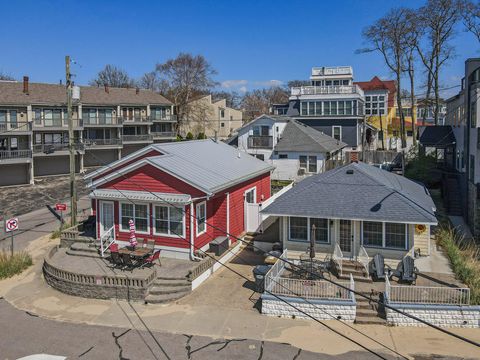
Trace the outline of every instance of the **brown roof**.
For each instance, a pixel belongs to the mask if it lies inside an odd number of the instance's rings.
[[[28,95],[23,92],[23,82],[5,81],[0,81],[0,104],[5,105],[28,105],[32,104],[53,105],[62,105],[66,104],[66,94],[65,85],[41,83],[29,83],[28,88]],[[81,86],[80,95],[80,103],[87,105],[144,105],[153,104],[172,105],[171,102],[161,95],[152,91],[140,89],[137,95],[135,88],[108,88],[108,93],[104,87],[99,87]]]
[[[356,84],[365,91],[380,90],[387,90],[392,93],[396,93],[396,85],[394,80],[382,80],[376,76],[374,76],[370,81],[354,82],[354,84]]]

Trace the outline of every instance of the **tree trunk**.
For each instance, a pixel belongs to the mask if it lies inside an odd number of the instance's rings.
[[[406,148],[405,120],[402,107],[401,100],[401,69],[397,69],[396,73],[397,81],[397,107],[399,111],[400,121],[400,129],[401,145],[402,149]]]
[[[427,114],[430,106],[430,99],[432,83],[432,75],[430,70],[428,71],[427,80],[427,88],[425,100],[425,107],[422,119],[422,125],[425,127]]]
[[[415,106],[414,82],[414,76],[413,59],[412,54],[410,54],[409,61],[409,68],[410,88],[410,92],[411,110],[412,128],[411,126],[412,133],[412,137],[413,145],[416,145],[417,140],[416,139],[416,113],[414,112]]]
[[[382,116],[380,113],[380,129],[382,136],[382,150],[385,150],[385,146],[384,142],[385,136],[383,129],[383,123]]]

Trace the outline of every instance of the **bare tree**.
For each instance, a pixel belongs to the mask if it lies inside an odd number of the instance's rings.
[[[400,118],[400,131],[402,148],[406,148],[406,139],[405,118],[403,112],[401,100],[401,82],[402,74],[406,68],[405,63],[408,46],[407,37],[410,31],[408,17],[410,12],[405,8],[397,8],[391,10],[384,16],[368,27],[363,32],[363,38],[370,44],[369,48],[357,50],[358,53],[371,52],[379,52],[381,53],[388,68],[395,74],[397,86],[396,100]]]
[[[287,86],[288,88],[295,87],[309,86],[310,85],[310,81],[306,80],[291,80],[287,82]]]
[[[480,3],[469,0],[464,0],[462,5],[462,16],[465,27],[468,31],[475,35],[478,41],[480,42]]]
[[[268,114],[270,107],[274,104],[282,104],[288,102],[288,90],[282,87],[271,87],[264,89],[256,89],[252,91],[245,94],[242,100],[242,105],[245,115],[245,119],[247,122],[252,120],[257,117],[263,114]]]
[[[99,72],[96,77],[88,83],[92,86],[102,86],[107,85],[111,87],[115,87],[126,88],[135,86],[135,82],[127,73],[127,72],[113,65],[107,64],[104,69]]]
[[[234,91],[228,92],[230,91],[215,91],[211,93],[212,95],[212,99],[214,102],[217,101],[224,99],[226,100],[226,106],[236,109],[240,109],[241,103],[242,98],[238,92]]]
[[[9,81],[15,81],[15,78],[10,75],[3,72],[0,72],[0,80]]]
[[[165,63],[157,64],[156,69],[160,80],[169,85],[165,95],[174,102],[176,109],[178,121],[177,126],[181,126],[183,122],[188,121],[188,104],[195,95],[206,93],[210,91],[216,84],[212,77],[218,73],[202,55],[194,55],[186,53],[180,53],[176,58],[167,60]]]
[[[156,71],[151,71],[153,72],[148,72],[143,75],[138,81],[137,83],[139,87],[163,94],[167,92],[168,90],[168,84],[165,80],[161,79]]]
[[[413,10],[408,10],[406,17],[407,26],[409,30],[406,35],[406,62],[408,75],[410,83],[410,98],[411,118],[412,126],[411,124],[412,137],[412,141],[415,146],[417,141],[416,136],[416,128],[415,97],[415,58],[417,45],[419,40],[420,34],[417,29],[418,22],[417,21],[416,12]]]
[[[426,5],[420,8],[417,12],[417,29],[421,29],[425,38],[423,42],[419,41],[417,46],[417,50],[423,63],[427,70],[427,94],[426,103],[429,104],[430,86],[433,88],[435,100],[434,105],[434,112],[435,124],[438,124],[440,104],[440,96],[439,92],[440,86],[440,82],[439,78],[441,70],[445,63],[454,56],[454,47],[449,45],[455,34],[455,27],[459,21],[461,16],[462,4],[460,0],[428,0]]]

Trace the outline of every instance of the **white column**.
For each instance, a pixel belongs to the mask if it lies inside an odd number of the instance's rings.
[[[228,192],[226,195],[227,206],[226,215],[226,230],[227,234],[231,233],[230,232],[230,195]],[[229,245],[231,245],[231,240],[229,235],[226,236],[228,236]]]

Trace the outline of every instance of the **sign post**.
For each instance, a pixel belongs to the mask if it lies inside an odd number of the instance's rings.
[[[19,229],[19,222],[18,218],[11,218],[5,220],[5,232],[10,232],[11,234],[11,254],[13,258],[14,248],[14,231]]]
[[[64,212],[67,208],[67,205],[64,203],[56,203],[55,205],[55,209],[58,211],[60,211],[61,221],[61,226],[62,226],[64,222],[63,217],[63,210]]]

